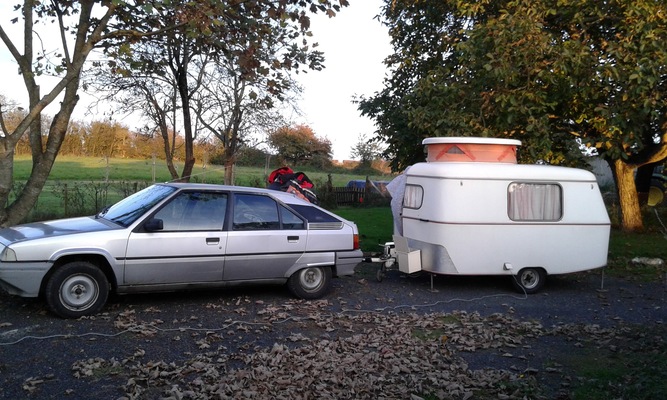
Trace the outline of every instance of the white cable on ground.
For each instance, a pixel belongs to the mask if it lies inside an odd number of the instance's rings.
[[[667,239],[667,229],[660,218],[657,208],[654,208],[654,211],[657,219],[662,227],[661,233],[662,233],[664,238]]]
[[[276,325],[285,323],[291,320],[298,320],[298,317],[288,317],[281,320],[272,322],[261,322],[233,321],[223,327],[213,328],[197,328],[191,327],[163,328],[150,324],[139,324],[119,332],[111,334],[96,332],[92,332],[80,334],[58,334],[43,336],[26,335],[12,342],[0,342],[0,346],[5,346],[14,345],[28,339],[39,340],[79,338],[91,336],[96,337],[116,337],[128,333],[140,333],[145,330],[153,330],[164,333],[171,332],[196,331],[214,332],[228,329],[234,325]],[[381,313],[390,310],[395,310],[403,308],[420,308],[431,307],[441,304],[448,304],[454,302],[470,302],[482,300],[490,298],[507,297],[519,300],[526,300],[528,295],[524,292],[524,296],[518,296],[506,294],[500,294],[490,295],[467,299],[457,298],[446,300],[442,300],[427,304],[408,304],[378,308],[374,310],[352,309],[342,309],[339,313]]]
[[[165,333],[170,332],[197,331],[207,331],[207,332],[224,330],[234,325],[272,325],[281,324],[296,318],[293,317],[289,317],[282,320],[269,323],[259,322],[234,321],[222,327],[214,328],[199,328],[189,327],[167,328],[163,328],[150,324],[138,324],[132,327],[116,333],[111,334],[95,332],[92,332],[80,334],[59,334],[43,336],[34,336],[30,335],[24,336],[12,342],[8,342],[0,343],[0,346],[5,346],[17,344],[27,339],[44,340],[62,338],[81,338],[89,336],[102,337],[116,337],[128,333],[140,333],[145,330],[154,330]]]

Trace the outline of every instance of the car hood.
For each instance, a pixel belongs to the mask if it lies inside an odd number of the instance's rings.
[[[101,231],[114,229],[115,225],[110,225],[106,220],[89,217],[74,218],[32,223],[6,228],[0,230],[0,241],[6,245],[12,243],[49,237]]]

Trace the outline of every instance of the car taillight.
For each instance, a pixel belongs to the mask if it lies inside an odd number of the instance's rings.
[[[359,236],[358,234],[354,234],[353,237],[353,249],[355,250],[360,248],[359,240]]]

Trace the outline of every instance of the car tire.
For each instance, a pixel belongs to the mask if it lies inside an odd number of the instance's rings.
[[[310,267],[299,270],[290,276],[287,283],[289,290],[297,297],[303,299],[316,299],[321,297],[329,291],[331,286],[332,276],[331,268],[327,267]]]
[[[528,267],[520,270],[516,276],[513,276],[513,284],[516,290],[521,293],[531,294],[536,293],[541,290],[545,283],[547,274],[544,269],[536,267]]]
[[[101,310],[106,303],[109,295],[109,283],[104,273],[95,265],[86,261],[74,261],[58,267],[48,280],[45,290],[45,297],[50,310],[59,316],[65,318],[76,318],[95,314]]]

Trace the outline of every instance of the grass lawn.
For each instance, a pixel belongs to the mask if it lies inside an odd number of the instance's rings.
[[[378,252],[382,250],[381,245],[392,240],[393,226],[393,219],[390,207],[341,207],[333,211],[342,217],[356,223],[359,229],[361,249],[365,252]]]
[[[109,159],[90,157],[59,156],[56,161],[37,203],[26,222],[80,215],[91,215],[107,205],[114,203],[135,191],[155,182],[166,182],[172,179],[163,160],[156,160],[154,165],[151,159],[142,160],[132,159]],[[315,184],[315,188],[324,186],[330,176],[334,187],[345,186],[349,180],[367,179],[365,175],[341,172],[331,173],[318,170],[303,170]],[[272,171],[259,167],[236,167],[235,172],[235,183],[240,186],[266,187],[266,176]],[[216,165],[209,165],[205,168],[198,163],[193,170],[191,182],[212,183],[222,184],[224,180],[224,167]],[[30,156],[21,156],[15,158],[13,174],[17,190],[29,178],[32,166]],[[373,180],[390,180],[391,177],[380,174],[368,177]],[[176,164],[177,169],[182,170],[182,164]]]
[[[157,182],[166,182],[172,179],[163,160],[156,160],[155,165],[151,159],[140,160],[136,159],[124,159],[112,158],[107,162],[104,158],[88,157],[59,156],[50,174],[49,181],[102,181],[106,179],[114,181],[138,181],[153,182],[153,173]],[[242,167],[235,168],[236,184],[242,186],[265,186],[265,177],[272,171],[259,167]],[[192,182],[223,183],[224,167],[217,165],[209,165],[205,168],[200,164],[196,164],[193,170]],[[15,158],[14,167],[14,177],[16,181],[24,181],[28,179],[32,167],[30,156],[21,156]],[[344,186],[348,181],[367,178],[351,171],[350,173],[331,173],[332,182],[333,186]],[[329,173],[317,170],[303,169],[311,180],[323,183],[327,181]],[[388,176],[379,174],[369,177],[374,180],[391,180]],[[182,163],[177,163],[176,168],[180,171],[183,167]]]

